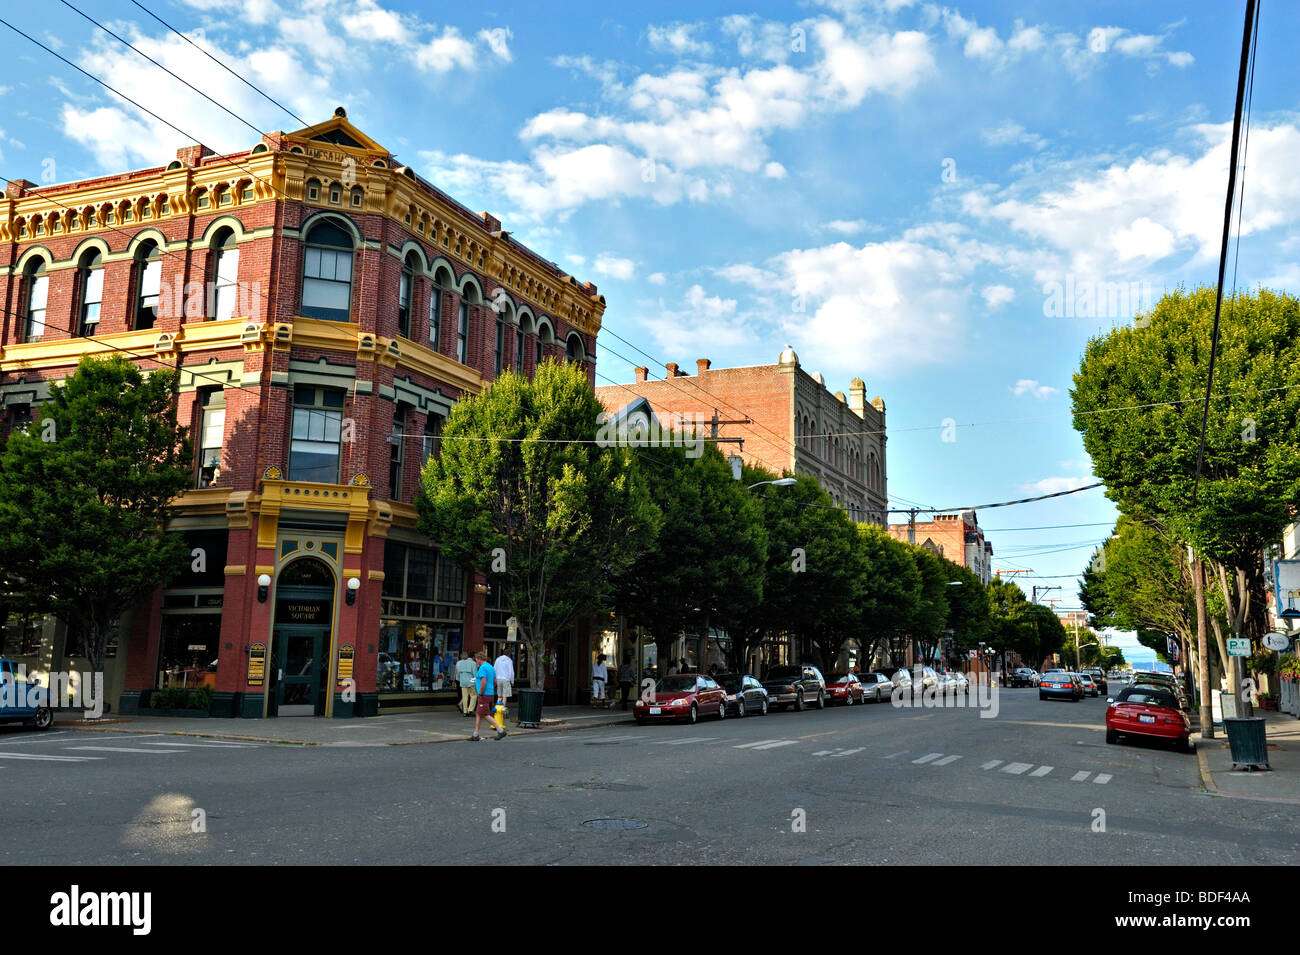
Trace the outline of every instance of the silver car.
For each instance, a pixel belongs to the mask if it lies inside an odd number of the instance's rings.
[[[880,702],[891,698],[895,685],[891,679],[878,672],[858,674],[863,691],[863,697],[864,701]]]

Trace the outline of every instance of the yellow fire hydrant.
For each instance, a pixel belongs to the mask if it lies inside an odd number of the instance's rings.
[[[506,704],[502,701],[498,700],[495,705],[494,713],[496,722],[501,729],[505,729],[506,719]]]

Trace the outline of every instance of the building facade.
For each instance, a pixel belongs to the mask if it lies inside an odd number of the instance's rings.
[[[990,581],[992,573],[993,546],[985,538],[984,531],[978,526],[976,511],[966,510],[955,514],[935,514],[931,520],[888,525],[888,532],[895,539],[929,548],[936,554],[972,571],[986,586]]]
[[[829,393],[821,374],[809,374],[800,366],[797,354],[788,345],[774,365],[714,369],[709,359],[698,359],[694,376],[669,363],[664,380],[648,380],[648,368],[636,368],[634,383],[597,387],[597,395],[606,408],[615,414],[639,398],[646,398],[657,415],[692,415],[696,421],[705,421],[705,434],[714,415],[718,418],[717,437],[743,440],[742,444],[720,445],[726,454],[738,453],[747,464],[763,467],[777,474],[811,475],[854,521],[885,524],[887,489],[885,403],[879,395],[867,403],[863,379],[852,379],[847,399],[843,392]]]
[[[463,572],[416,530],[415,497],[424,460],[438,453],[442,425],[457,399],[477,393],[506,369],[529,376],[545,360],[580,362],[593,382],[595,345],[605,302],[593,284],[582,283],[516,242],[490,214],[472,212],[420,178],[352,124],[341,107],[328,121],[297,132],[268,134],[247,151],[218,157],[202,146],[185,147],[169,165],[61,185],[10,184],[0,215],[0,298],[7,313],[0,342],[0,393],[6,430],[40,420],[40,404],[83,355],[127,354],[143,369],[166,367],[180,372],[178,419],[192,430],[195,486],[178,497],[169,531],[184,534],[196,558],[191,568],[123,619],[108,677],[109,697],[129,712],[160,688],[209,686],[214,714],[347,716],[451,701],[454,659],[462,649],[506,647],[506,613],[482,576]],[[44,669],[76,662],[75,647],[59,647],[49,622],[9,622],[5,650]],[[562,699],[570,695],[582,654],[551,683]]]

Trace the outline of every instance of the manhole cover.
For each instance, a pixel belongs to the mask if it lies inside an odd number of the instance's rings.
[[[643,821],[629,818],[604,818],[585,821],[581,824],[587,828],[610,831],[632,830],[646,828],[649,824]]]

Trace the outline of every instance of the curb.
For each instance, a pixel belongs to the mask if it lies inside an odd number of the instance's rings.
[[[93,725],[55,724],[58,728],[88,732],[100,732],[105,731],[146,735],[165,735],[275,744],[310,746],[330,746],[339,741],[325,740],[309,740],[190,730],[163,730],[143,728],[131,729],[124,726],[130,720],[124,720],[113,725]],[[547,734],[594,727],[617,725],[634,722],[630,716],[624,718],[590,721],[584,721],[580,724],[572,724],[562,721],[557,725],[536,729],[517,729],[509,732],[524,735]],[[458,735],[435,739],[422,739],[393,741],[369,744],[373,746],[402,746],[465,741],[468,737]]]

